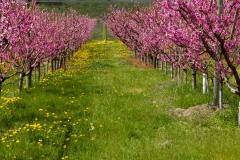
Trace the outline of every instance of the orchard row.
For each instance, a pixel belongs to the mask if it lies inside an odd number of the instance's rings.
[[[136,53],[136,55],[143,57],[150,56],[154,62],[159,61],[169,63],[174,67],[180,68],[185,72],[192,69],[193,79],[193,89],[195,86],[196,72],[202,72],[204,77],[211,76],[215,77],[215,98],[220,94],[220,100],[216,98],[216,103],[221,102],[222,84],[226,84],[229,89],[235,94],[240,95],[240,77],[238,69],[240,62],[240,18],[239,14],[240,4],[240,0],[167,0],[157,1],[148,7],[141,7],[137,6],[131,10],[123,9],[119,9],[111,8],[111,12],[107,16],[106,24],[111,33],[118,38]]]
[[[21,0],[6,0],[4,1],[0,1],[0,17],[1,21],[0,30],[0,59],[1,63],[0,68],[0,89],[5,80],[16,75],[20,75],[20,84],[19,88],[21,91],[23,78],[27,76],[31,77],[32,72],[35,68],[40,67],[40,64],[48,65],[49,62],[52,62],[52,66],[62,67],[65,65],[66,59],[72,55],[78,48],[88,40],[97,21],[88,17],[89,16],[78,15],[76,11],[71,10],[67,13],[59,13],[54,10],[50,12],[42,9],[33,2],[29,5],[25,2]],[[31,85],[31,80],[28,84]]]

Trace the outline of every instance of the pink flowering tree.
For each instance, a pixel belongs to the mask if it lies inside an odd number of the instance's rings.
[[[139,10],[136,11],[132,10],[127,11],[126,9],[118,9],[110,8],[110,12],[107,16],[106,24],[110,33],[116,37],[117,37],[126,45],[136,53],[140,53],[143,45],[139,38],[140,38],[141,31],[145,28],[143,28],[144,13],[143,13]]]
[[[6,0],[4,1],[0,1],[0,17],[1,21],[0,30],[0,58],[1,62],[0,73],[0,89],[5,80],[19,73],[20,73],[20,83],[19,88],[21,91],[23,84],[22,84],[24,76],[28,76],[27,85],[31,87],[31,77],[33,69],[40,66],[41,62],[43,64],[51,60],[56,59],[61,62],[70,54],[74,52],[84,43],[88,40],[97,21],[88,17],[79,15],[73,10],[67,13],[63,13],[61,14],[54,11],[50,12],[41,9],[37,6],[35,1],[31,2],[30,6],[27,5],[27,1],[15,0]]]
[[[27,8],[27,6],[26,2],[20,1],[11,0],[7,0],[5,1],[1,1],[0,4],[0,16],[1,20],[0,31],[0,55],[1,63],[0,80],[0,84],[1,84],[7,79],[13,76],[17,73],[21,71],[21,60],[24,55],[19,52],[21,50],[25,48],[23,48],[18,47],[19,43],[25,43],[21,40],[26,38],[24,37],[27,37],[31,27],[32,20],[32,16]]]
[[[216,0],[206,1],[208,0],[196,1],[182,1],[176,0],[171,2],[166,0],[161,2],[156,2],[166,11],[162,16],[164,21],[170,21],[170,25],[168,26],[167,31],[171,36],[176,44],[180,43],[184,45],[188,52],[187,56],[192,60],[197,59],[196,64],[198,69],[204,66],[208,70],[202,70],[211,74],[220,81],[218,90],[218,82],[214,80],[214,104],[222,108],[222,84],[225,83],[232,93],[240,95],[240,84],[239,73],[237,70],[239,63],[239,21],[239,15],[240,1],[236,0],[237,1],[228,0],[224,1],[223,5],[218,4]],[[174,18],[179,18],[179,21],[170,20]],[[219,91],[219,97],[217,96]]]
[[[239,44],[240,40],[240,18],[239,14],[240,4],[239,0],[191,0],[171,0],[156,1],[155,3],[147,9],[133,11],[133,10],[128,11],[124,9],[119,10],[115,9],[112,9],[108,17],[107,22],[108,27],[111,32],[130,48],[138,52],[142,55],[147,54],[155,55],[161,61],[167,62],[172,64],[172,66],[179,67],[186,71],[188,68],[192,69],[193,81],[196,81],[196,71],[198,70],[206,75],[210,74],[220,81],[221,83],[225,83],[232,93],[240,95],[240,79],[238,69],[240,62],[240,48]],[[196,88],[196,82],[193,83],[193,88]]]

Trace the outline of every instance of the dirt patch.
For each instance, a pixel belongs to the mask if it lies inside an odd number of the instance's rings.
[[[127,88],[127,92],[132,93],[134,93],[139,94],[143,92],[143,89],[139,88],[129,88],[128,90]]]
[[[128,63],[129,64],[134,66],[138,68],[144,68],[149,69],[153,67],[150,65],[150,64],[142,62],[142,61],[134,56],[126,56],[125,58]]]
[[[200,120],[198,121],[210,119],[214,114],[215,113],[213,109],[208,104],[204,104],[202,105],[198,105],[193,107],[187,108],[189,109],[176,108],[172,108],[170,109],[170,113],[171,113],[176,116],[180,118],[182,118],[190,120]]]

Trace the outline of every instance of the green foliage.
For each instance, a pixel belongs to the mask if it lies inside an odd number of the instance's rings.
[[[116,6],[121,8],[122,7],[126,8],[133,7],[133,5],[138,1],[126,0],[82,0],[76,1],[78,0],[70,1],[72,0],[67,0],[62,2],[64,2],[64,5],[59,6],[49,5],[42,5],[41,4],[42,8],[46,8],[51,10],[53,8],[58,9],[59,12],[65,12],[70,8],[71,8],[77,11],[81,14],[86,14],[92,17],[96,17],[100,18],[101,17],[108,12],[108,9],[111,5]],[[142,0],[137,2],[139,3],[137,4],[144,5],[148,5],[150,1],[146,0]]]

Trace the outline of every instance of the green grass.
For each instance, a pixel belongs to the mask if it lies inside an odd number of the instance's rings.
[[[89,16],[97,18],[101,18],[108,12],[108,8],[112,5],[112,6],[116,6],[120,8],[125,7],[123,8],[128,8],[132,7],[135,4],[136,0],[135,2],[130,0],[86,0],[72,1],[66,0],[65,2],[64,0],[64,5],[60,6],[54,6],[46,5],[42,5],[42,8],[45,8],[50,9],[55,8],[59,10],[60,12],[64,12],[68,10],[70,8],[72,8],[79,12],[81,14],[89,15]],[[149,5],[149,1],[147,0],[142,0],[137,4],[144,5]]]
[[[20,99],[14,99],[11,103],[9,99],[1,100],[5,102],[0,110],[0,159],[50,159],[69,159],[74,160],[78,159],[91,160],[141,160],[178,159],[182,160],[189,159],[238,159],[240,155],[240,131],[236,126],[235,113],[230,110],[216,116],[207,122],[199,118],[199,123],[187,122],[172,116],[168,112],[168,107],[179,107],[186,108],[199,104],[211,103],[212,95],[207,96],[202,94],[200,89],[193,91],[190,84],[178,83],[158,70],[140,67],[133,64],[132,53],[118,42],[109,42],[105,44],[96,40],[88,43],[77,54],[69,64],[68,72],[58,71],[49,75],[36,84],[30,89],[26,89],[19,95]],[[227,94],[225,101],[231,100],[231,105],[235,105],[234,98]],[[85,55],[79,59],[78,54]]]

